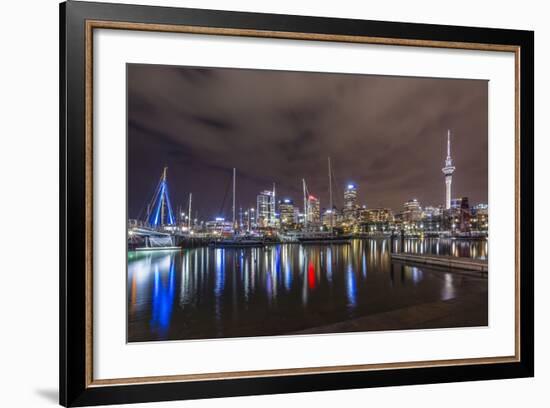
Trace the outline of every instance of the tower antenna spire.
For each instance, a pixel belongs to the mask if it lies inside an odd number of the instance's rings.
[[[304,209],[304,227],[308,228],[307,227],[308,215],[308,208],[307,195],[307,191],[306,182],[304,178],[302,179],[303,189]]]
[[[451,147],[450,135],[451,137],[450,129],[448,129],[447,138],[447,157],[450,158],[451,154],[451,150],[450,145]]]

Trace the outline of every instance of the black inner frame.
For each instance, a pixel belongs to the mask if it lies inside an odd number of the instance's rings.
[[[60,5],[60,297],[60,403],[65,406],[79,406],[282,393],[481,380],[527,377],[534,376],[534,32],[527,31],[342,19],[145,6],[68,1]],[[233,379],[87,387],[85,381],[86,313],[85,259],[85,20],[98,20],[296,32],[477,43],[520,46],[520,124],[521,144],[519,153],[521,206],[519,240],[521,246],[520,273],[520,362],[477,364],[330,373],[290,375]]]

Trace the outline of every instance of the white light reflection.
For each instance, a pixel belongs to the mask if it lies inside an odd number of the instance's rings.
[[[413,282],[415,285],[419,283],[423,278],[423,271],[420,269],[416,267],[411,267],[411,274]]]
[[[447,300],[451,299],[455,297],[455,289],[453,279],[453,275],[450,273],[446,273],[444,277],[444,285],[442,288],[441,296],[442,300]]]

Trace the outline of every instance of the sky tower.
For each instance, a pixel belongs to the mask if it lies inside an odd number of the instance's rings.
[[[442,168],[442,171],[445,176],[446,191],[445,200],[445,208],[450,210],[451,204],[451,193],[452,175],[455,169],[452,163],[451,153],[450,130],[448,130],[447,137],[447,156],[445,160],[445,167]]]

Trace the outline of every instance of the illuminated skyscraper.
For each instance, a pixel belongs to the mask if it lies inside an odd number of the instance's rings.
[[[357,210],[357,186],[353,184],[348,184],[346,189],[344,192],[344,204],[343,213],[345,221],[354,221]]]
[[[451,194],[452,175],[455,169],[455,168],[452,164],[450,134],[450,130],[448,130],[447,139],[447,156],[445,162],[445,167],[441,169],[445,177],[446,190],[445,201],[445,209],[451,209]]]
[[[319,224],[320,222],[320,203],[319,199],[314,196],[310,194],[307,199],[307,218],[308,224]]]
[[[279,209],[280,215],[281,225],[286,227],[292,225],[296,223],[295,210],[294,203],[291,199],[285,198],[279,202]]]
[[[275,223],[275,196],[274,191],[269,190],[265,190],[260,193],[257,197],[257,204],[256,215],[257,225],[260,227],[267,227]]]

